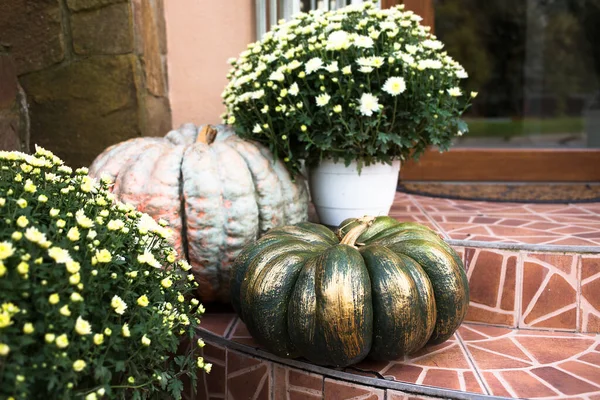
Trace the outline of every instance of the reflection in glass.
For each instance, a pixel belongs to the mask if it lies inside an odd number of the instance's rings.
[[[309,12],[309,11],[318,9],[325,10],[332,10],[346,6],[352,4],[352,0],[300,0],[301,5],[300,9],[304,12]],[[293,1],[295,0],[288,0]]]
[[[600,0],[499,0],[493,1],[465,0],[435,0],[435,31],[441,41],[445,43],[448,53],[464,65],[470,76],[467,83],[468,91],[478,91],[479,95],[465,118],[469,124],[470,132],[456,142],[459,146],[526,147],[600,147]]]

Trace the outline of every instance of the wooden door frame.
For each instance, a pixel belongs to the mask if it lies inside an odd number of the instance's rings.
[[[409,161],[401,167],[400,181],[476,181],[499,182],[600,182],[600,150],[592,149],[503,149],[455,148],[443,153],[433,150],[427,151],[419,162]]]

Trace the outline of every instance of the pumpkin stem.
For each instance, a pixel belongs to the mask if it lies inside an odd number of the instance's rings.
[[[213,143],[216,138],[218,132],[215,128],[210,125],[206,124],[199,133],[196,142],[199,143],[204,143],[209,145]]]
[[[375,217],[365,216],[359,219],[358,218],[359,225],[349,230],[347,234],[343,237],[340,243],[355,247],[356,242],[359,237],[370,227],[375,220]]]

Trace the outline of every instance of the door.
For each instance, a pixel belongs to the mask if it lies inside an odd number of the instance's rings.
[[[600,181],[600,0],[497,0],[485,2],[477,0],[404,0],[405,6],[424,17],[423,23],[431,25],[451,56],[463,64],[470,75],[466,92],[477,91],[479,95],[465,116],[470,128],[470,133],[458,138],[450,151],[442,154],[432,148],[417,162],[409,162],[401,168],[401,180],[464,181]],[[382,6],[389,7],[402,0],[382,0]]]

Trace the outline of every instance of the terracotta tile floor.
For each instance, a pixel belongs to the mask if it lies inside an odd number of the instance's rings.
[[[554,399],[600,399],[600,335],[513,329],[471,324],[463,324],[453,338],[442,344],[424,349],[403,359],[387,362],[367,360],[345,371],[377,378],[407,382],[490,395],[519,398]],[[201,327],[221,335],[225,326],[225,337],[251,347],[258,347],[249,334],[244,324],[232,313],[209,314],[203,317]]]
[[[506,249],[471,248],[468,243],[456,245],[464,259],[471,287],[471,304],[467,320],[475,323],[465,323],[449,341],[393,362],[366,361],[345,371],[375,378],[402,381],[483,394],[520,398],[600,400],[600,334],[583,334],[574,331],[600,332],[600,256],[600,202],[564,205],[497,203],[440,199],[397,193],[390,215],[402,221],[415,221],[429,226],[446,239],[539,245],[564,245],[587,246],[585,253],[572,248],[566,253],[553,249],[546,254],[533,247],[514,252]],[[229,339],[251,347],[257,346],[240,319],[227,307],[207,309],[214,311],[204,316],[200,327]]]
[[[494,203],[490,202],[442,199],[397,193],[390,215],[400,220],[420,222],[434,228],[447,239],[513,243],[560,245],[600,246],[600,203],[556,204]]]

